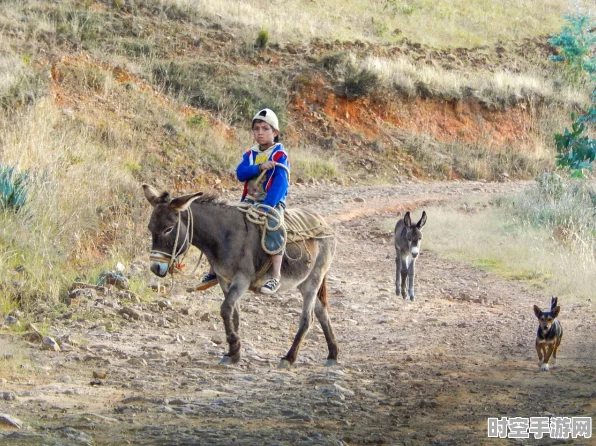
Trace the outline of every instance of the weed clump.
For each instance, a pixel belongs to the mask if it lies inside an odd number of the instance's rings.
[[[593,250],[596,246],[596,188],[587,182],[574,178],[565,179],[556,174],[546,172],[537,178],[536,186],[518,197],[511,204],[512,211],[520,220],[533,227],[545,227],[553,231],[571,234],[574,244],[583,249],[589,247],[591,257],[596,254]]]
[[[265,49],[269,41],[269,34],[267,30],[263,29],[258,33],[258,35],[255,44],[256,48],[261,49]]]
[[[4,210],[9,209],[18,212],[27,201],[28,191],[28,185],[27,183],[29,176],[27,172],[21,173],[16,171],[16,166],[11,167],[5,166],[0,166],[0,205]]]
[[[344,81],[340,86],[340,95],[349,98],[357,98],[366,96],[380,87],[380,80],[379,75],[366,68],[361,69],[355,69],[347,75]]]
[[[343,52],[323,56],[319,62],[319,66],[326,70],[330,76],[334,79],[337,85],[336,92],[338,96],[353,99],[366,96],[381,87],[381,78],[377,73],[365,67],[362,67],[356,60],[353,55]]]

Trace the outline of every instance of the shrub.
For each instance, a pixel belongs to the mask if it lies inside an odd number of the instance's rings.
[[[551,57],[552,61],[562,62],[567,69],[569,78],[575,83],[581,83],[587,80],[593,80],[596,70],[596,64],[592,56],[594,45],[596,42],[596,35],[591,18],[586,14],[580,12],[576,15],[565,15],[564,17],[567,23],[562,29],[560,34],[552,36],[549,40],[552,46],[560,48],[560,54]]]
[[[269,41],[269,34],[267,30],[262,29],[258,34],[255,44],[257,48],[262,49],[264,49],[267,45]]]
[[[528,191],[518,197],[512,205],[513,213],[523,221],[533,226],[545,226],[549,228],[564,227],[574,232],[583,243],[592,244],[596,241],[596,190],[592,185],[577,179],[564,179],[554,174],[543,174],[537,180],[537,187]]]
[[[0,166],[0,204],[5,209],[11,209],[18,212],[26,202],[28,192],[27,187],[28,173],[20,173],[16,172],[16,166],[10,167],[4,166]]]
[[[351,55],[345,52],[340,52],[327,55],[323,57],[318,61],[318,65],[325,69],[328,73],[337,83],[336,94],[341,97],[354,98],[362,97],[367,95],[381,86],[381,78],[375,71],[363,66]]]
[[[365,96],[380,87],[380,79],[378,75],[372,71],[365,68],[358,70],[357,69],[347,75],[344,81],[340,86],[340,95],[349,98],[357,98]]]
[[[350,58],[349,53],[345,52],[339,52],[337,53],[329,54],[324,56],[318,61],[318,65],[319,65],[326,70],[334,74],[336,74],[339,69],[345,65],[350,62]]]
[[[558,175],[554,173],[545,172],[536,179],[540,196],[555,199],[560,199],[564,192],[565,187],[563,179]]]

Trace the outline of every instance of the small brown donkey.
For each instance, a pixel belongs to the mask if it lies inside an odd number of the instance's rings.
[[[219,362],[226,365],[238,362],[241,356],[240,321],[239,299],[249,290],[258,292],[265,280],[260,273],[270,256],[262,249],[260,232],[257,226],[249,222],[238,208],[201,193],[196,193],[173,198],[167,193],[160,194],[151,186],[143,185],[145,196],[153,207],[149,228],[152,235],[151,271],[161,277],[166,276],[171,266],[192,244],[202,251],[213,267],[224,296],[221,309],[229,350]],[[337,365],[338,347],[327,310],[326,277],[334,256],[336,245],[335,236],[324,238],[310,238],[297,243],[288,243],[282,265],[282,290],[297,288],[303,296],[303,303],[299,326],[290,349],[280,362],[279,367],[289,367],[296,359],[299,348],[316,317],[321,325],[328,345],[327,365]]]
[[[415,264],[417,257],[420,252],[420,242],[422,238],[422,228],[426,222],[427,218],[425,210],[417,224],[412,224],[410,213],[408,210],[403,219],[398,220],[395,229],[394,234],[396,254],[396,295],[401,294],[406,300],[406,277],[408,280],[408,294],[411,301],[415,300],[414,286],[415,268]]]

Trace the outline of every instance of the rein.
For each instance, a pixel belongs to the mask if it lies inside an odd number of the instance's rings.
[[[182,246],[187,243],[186,249],[181,248],[177,253],[176,251],[180,237],[182,214],[181,216],[181,211],[178,211],[178,220],[175,240],[171,253],[157,250],[151,251],[150,260],[159,261],[169,258],[168,265],[168,270],[172,278],[172,283],[168,293],[174,287],[174,272],[178,272],[185,276],[193,276],[197,270],[202,260],[203,252],[201,253],[198,261],[191,273],[184,273],[175,263],[179,256],[182,256],[178,264],[183,260],[190,249],[194,232],[194,218],[192,213],[189,208],[187,211],[188,217],[188,228]]]

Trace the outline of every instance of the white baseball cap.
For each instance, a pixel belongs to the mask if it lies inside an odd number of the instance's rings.
[[[267,123],[275,130],[279,131],[279,124],[278,119],[275,113],[271,110],[266,108],[260,111],[253,117],[252,121],[253,125],[255,120],[259,120],[263,121]]]

